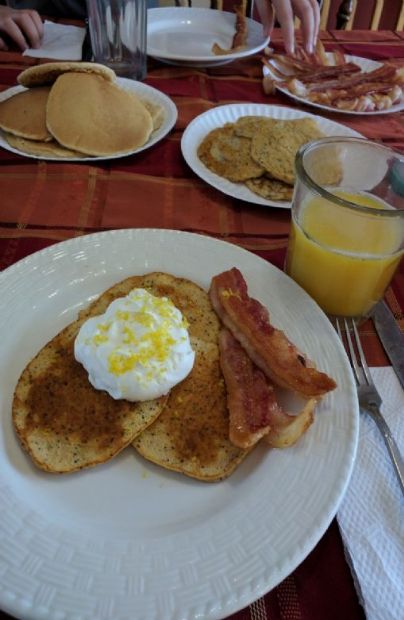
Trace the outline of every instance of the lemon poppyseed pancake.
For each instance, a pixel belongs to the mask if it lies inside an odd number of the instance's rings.
[[[135,403],[124,400],[115,400],[106,393],[91,386],[86,370],[75,360],[73,351],[74,339],[82,322],[80,318],[52,339],[27,366],[20,377],[15,391],[13,403],[13,423],[21,444],[38,467],[49,472],[66,473],[108,461],[123,449],[149,424],[161,413],[166,400],[166,396],[147,402]]]
[[[193,370],[184,381],[172,389],[167,403],[162,413],[155,422],[151,425],[134,440],[133,447],[144,457],[154,463],[166,468],[203,481],[217,481],[228,477],[248,454],[249,450],[241,449],[233,445],[229,439],[229,415],[227,407],[227,394],[219,362],[218,344],[194,338],[190,340],[196,356]]]
[[[292,120],[284,121],[272,126],[269,132],[255,132],[252,138],[251,151],[252,158],[263,167],[270,176],[287,184],[293,185],[295,180],[294,164],[297,151],[304,144],[312,140],[324,137],[315,120],[308,118],[301,118]]]
[[[102,314],[113,300],[126,295],[134,288],[143,288],[158,297],[168,297],[188,320],[190,336],[199,337],[202,333],[207,340],[216,341],[219,328],[219,323],[205,291],[192,282],[162,273],[152,273],[147,275],[131,277],[111,287],[79,314],[78,319],[63,330],[44,347],[22,372],[15,391],[12,410],[14,427],[23,447],[37,466],[49,472],[66,473],[108,461],[128,445],[141,432],[159,416],[168,396],[140,403],[112,399],[106,392],[93,388],[83,367],[75,360],[73,352],[74,341],[81,326],[88,318]]]
[[[140,276],[132,276],[112,286],[80,313],[80,318],[86,319],[90,316],[102,314],[114,299],[127,295],[132,289],[143,288],[155,296],[168,297],[177,308],[182,312],[189,324],[188,330],[191,337],[195,337],[208,342],[217,343],[219,331],[219,321],[212,307],[206,291],[190,280],[176,277],[170,274],[159,272],[152,273]]]
[[[171,390],[166,406],[153,424],[135,438],[133,446],[143,457],[161,466],[201,480],[212,481],[223,479],[232,473],[249,452],[232,446],[228,437],[229,422],[226,401],[226,391],[219,364],[218,339],[220,324],[206,291],[187,279],[180,279],[164,273],[151,273],[140,280],[137,276],[127,279],[113,287],[91,305],[85,314],[101,314],[115,297],[125,295],[133,288],[141,286],[153,294],[168,297],[183,314],[189,324],[188,329],[196,356],[193,370],[183,381]]]
[[[233,124],[229,123],[224,126],[213,129],[202,141],[198,147],[197,154],[205,166],[217,174],[235,182],[243,181],[247,179],[261,176],[266,171],[251,156],[251,143],[250,139],[240,136],[235,135]]]

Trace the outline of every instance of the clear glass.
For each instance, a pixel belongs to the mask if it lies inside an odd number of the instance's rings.
[[[321,139],[307,144],[298,151],[296,158],[296,181],[292,206],[292,221],[286,261],[286,272],[312,296],[327,314],[363,318],[369,316],[373,307],[383,296],[403,255],[404,247],[404,156],[379,144],[364,139],[335,137]]]
[[[147,69],[147,9],[146,0],[87,0],[88,19],[92,49],[95,62],[106,65],[115,71],[118,76],[139,80],[145,79]]]

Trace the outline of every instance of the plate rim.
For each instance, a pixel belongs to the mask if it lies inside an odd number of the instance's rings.
[[[390,114],[400,112],[404,110],[404,98],[401,103],[393,105],[391,108],[383,110],[363,111],[338,109],[334,107],[310,101],[292,93],[286,88],[276,85],[277,78],[273,75],[276,89],[298,103],[306,105],[317,109],[322,110],[336,114],[341,114],[357,116],[369,116]],[[354,55],[345,54],[346,59],[360,64],[364,61],[373,65],[369,70],[378,68],[383,64],[382,62]],[[264,77],[270,74],[270,70],[265,64],[263,67],[263,75]],[[326,52],[330,56],[333,52]]]
[[[162,53],[154,48],[150,48],[149,44],[147,54],[162,61],[180,61],[192,63],[198,63],[198,66],[202,66],[201,63],[207,63],[212,67],[223,64],[258,53],[268,45],[271,37],[267,36],[263,38],[261,43],[253,47],[223,56],[219,55],[178,56],[178,54]],[[153,12],[166,13],[171,13],[179,11],[184,11],[195,14],[198,12],[206,15],[214,13],[224,16],[228,16],[235,17],[235,13],[222,10],[211,9],[200,7],[156,7],[148,9],[148,29],[150,21],[149,15],[158,15]],[[258,27],[262,29],[262,25],[254,19],[247,17],[247,23],[257,29]],[[196,64],[190,64],[187,66],[196,66]]]
[[[83,155],[83,157],[60,157],[49,155],[37,155],[21,151],[9,145],[4,136],[4,131],[0,128],[0,147],[23,157],[27,157],[31,159],[58,162],[95,162],[113,160],[131,156],[139,153],[152,147],[168,135],[175,125],[178,118],[178,110],[173,100],[167,95],[161,91],[145,83],[130,79],[117,76],[116,80],[119,85],[130,90],[132,92],[147,96],[147,93],[154,96],[163,106],[168,117],[162,125],[152,132],[151,137],[144,145],[128,153],[119,153],[107,156],[91,156]],[[21,85],[14,85],[0,93],[0,102],[29,89]]]
[[[323,122],[344,127],[347,132],[354,137],[367,138],[366,136],[336,121],[305,110],[297,109],[281,104],[272,104],[248,102],[243,103],[221,104],[203,112],[197,116],[188,124],[183,133],[181,139],[181,152],[186,162],[193,172],[212,187],[233,198],[251,203],[256,206],[262,206],[286,209],[291,209],[291,201],[271,201],[253,193],[246,187],[244,188],[246,195],[242,197],[235,195],[235,193],[222,187],[222,177],[211,171],[201,162],[201,169],[204,173],[205,168],[214,179],[220,180],[215,184],[200,174],[199,170],[195,170],[188,152],[184,153],[185,145],[189,139],[189,135],[204,119],[217,113],[217,110],[226,108],[234,110],[248,107],[257,108],[269,108],[278,112],[287,110],[297,115],[296,118],[307,117],[321,120]],[[190,144],[189,149],[196,151],[198,144]],[[225,180],[230,186],[238,184]],[[264,117],[269,115],[263,114]]]
[[[205,609],[204,618],[218,619],[242,609],[277,585],[304,560],[321,538],[334,517],[347,488],[353,470],[358,442],[359,426],[359,411],[357,400],[351,400],[350,404],[354,410],[350,417],[350,432],[349,436],[350,452],[343,465],[343,473],[334,484],[332,496],[327,499],[326,506],[321,516],[321,527],[312,525],[310,534],[304,536],[304,543],[294,550],[292,557],[282,558],[281,566],[272,577],[276,583],[267,583],[267,579],[261,575],[259,580],[251,581],[238,598],[230,598],[218,608]],[[103,239],[114,239],[126,238],[132,241],[137,236],[164,237],[169,236],[177,241],[180,236],[187,237],[190,241],[224,248],[230,246],[238,253],[254,257],[253,262],[259,263],[263,268],[282,273],[279,269],[264,259],[243,248],[222,240],[195,233],[184,232],[172,229],[143,228],[145,229],[118,229],[93,233],[59,242],[26,256],[3,271],[0,275],[0,281],[3,285],[5,280],[18,274],[23,267],[41,260],[47,261],[49,254],[60,255],[61,249],[81,249],[92,242],[100,244]],[[17,605],[16,600],[5,597],[0,591],[0,598],[3,609],[11,613],[23,613],[25,618],[43,619],[52,617],[42,610],[27,615],[27,608],[23,602]],[[349,365],[341,345],[335,334],[334,341],[339,350],[340,360],[344,362],[347,371]],[[192,611],[192,618],[199,618],[201,610],[187,607],[187,612]],[[350,373],[350,385],[356,394],[352,373]],[[307,301],[308,295],[293,283]],[[177,620],[181,616],[176,614],[172,620]],[[68,614],[62,618],[74,617]],[[83,618],[90,617],[83,613]],[[294,566],[290,567],[291,559]],[[310,304],[316,305],[310,299]],[[186,616],[189,620],[191,614]],[[318,312],[323,313],[317,307]]]

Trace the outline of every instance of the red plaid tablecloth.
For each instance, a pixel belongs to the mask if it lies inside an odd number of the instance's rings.
[[[217,105],[236,102],[265,103],[297,107],[295,102],[281,94],[266,96],[262,89],[262,66],[259,55],[209,70],[168,66],[150,59],[147,83],[169,95],[177,105],[179,115],[176,126],[170,135],[152,148],[134,156],[92,164],[58,163],[33,160],[0,149],[0,268],[4,269],[26,255],[59,241],[97,231],[118,228],[168,228],[197,232],[232,242],[252,251],[282,268],[291,216],[288,210],[256,206],[232,198],[207,185],[188,168],[181,155],[180,142],[183,130],[194,117]],[[336,520],[305,561],[276,588],[254,604],[232,616],[236,620],[340,620],[357,620],[364,617],[345,558]],[[404,33],[363,31],[355,32],[323,32],[321,37],[328,50],[339,48],[347,53],[382,60],[392,58],[395,63],[404,65]],[[366,136],[404,152],[404,113],[376,116],[353,116],[323,113],[327,117],[353,128]],[[37,60],[9,52],[0,52],[0,91],[15,85],[17,73]],[[404,330],[404,273],[401,269],[385,296],[400,326]],[[370,322],[361,327],[368,360],[374,365],[384,365],[388,363]],[[280,34],[274,31],[272,45],[281,46]],[[0,618],[8,617],[0,612]]]

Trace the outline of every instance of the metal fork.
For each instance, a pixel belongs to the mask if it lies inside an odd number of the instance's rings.
[[[386,445],[398,479],[403,494],[404,496],[404,463],[397,445],[385,420],[381,413],[380,408],[382,404],[382,400],[372,380],[361,343],[357,327],[353,319],[345,319],[335,318],[335,327],[348,355],[355,378],[356,379],[360,411],[369,414],[373,419],[377,425]]]

